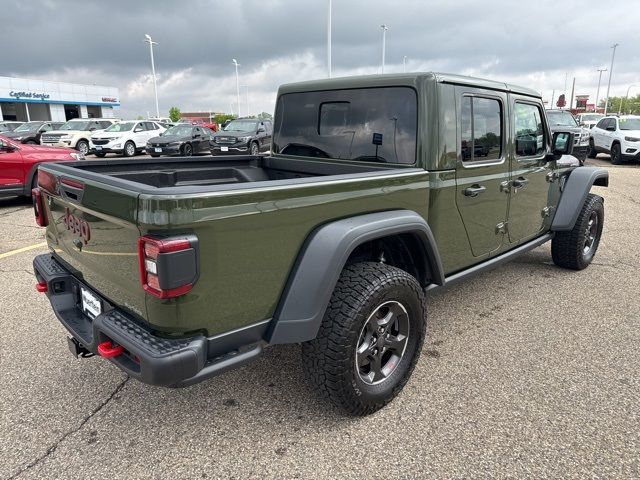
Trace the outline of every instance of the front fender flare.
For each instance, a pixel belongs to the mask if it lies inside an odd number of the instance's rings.
[[[323,225],[310,234],[299,254],[288,281],[273,319],[267,340],[271,344],[304,342],[315,338],[331,296],[340,275],[350,255],[356,247],[368,241],[396,234],[410,233],[416,235],[425,251],[431,275],[431,282],[444,285],[444,273],[434,237],[426,221],[417,213],[407,210],[396,210],[362,215],[336,221]]]
[[[607,170],[603,168],[593,167],[580,167],[571,171],[565,183],[551,227],[551,231],[568,231],[572,230],[580,213],[592,186],[594,185],[608,187],[609,179],[609,174]]]

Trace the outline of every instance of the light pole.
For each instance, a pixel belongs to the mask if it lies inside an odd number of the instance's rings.
[[[156,78],[154,60],[153,45],[158,43],[153,41],[150,35],[145,34],[145,42],[149,42],[150,52],[151,64],[154,87],[155,96],[156,114],[156,118],[160,118],[159,111],[159,107],[157,86],[157,82]]]
[[[241,88],[246,88],[246,114],[248,118],[250,116],[249,109],[249,85],[240,85]]]
[[[615,56],[616,49],[618,45],[620,44],[616,43],[612,46],[613,51],[612,54],[611,65],[609,71],[609,76],[608,83],[607,92],[605,100],[605,106],[604,115],[607,115],[608,108],[608,104],[610,89],[611,81],[612,77],[614,60]]]
[[[386,39],[386,33],[388,30],[388,26],[384,24],[383,23],[380,27],[382,30],[383,35],[382,38],[382,58],[381,73],[384,74],[385,62]]]
[[[631,88],[634,86],[636,86],[636,84],[632,84],[628,87],[624,101],[627,102],[628,102],[628,98],[630,89]],[[621,109],[623,101],[623,99],[621,99],[619,108],[618,115],[622,114],[621,113]]]
[[[232,62],[235,66],[236,81],[237,99],[237,111],[238,119],[240,116],[240,90],[239,83],[238,68],[240,65],[235,58],[231,60],[233,61]]]
[[[405,56],[407,55],[403,56],[403,73],[406,73],[406,64],[407,56]]]
[[[606,67],[605,69],[597,69],[597,70],[599,73],[599,77],[597,90],[595,102],[595,112],[597,112],[599,96],[599,93],[601,82],[602,73],[606,71],[607,71]]]
[[[331,32],[332,28],[331,24],[332,18],[332,0],[328,0],[328,7],[327,30],[327,58],[328,78],[331,78],[332,74],[332,70],[331,47]]]

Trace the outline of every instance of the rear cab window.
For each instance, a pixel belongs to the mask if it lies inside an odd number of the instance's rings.
[[[416,159],[417,113],[417,95],[414,89],[407,87],[376,87],[371,88],[317,91],[313,92],[290,93],[281,95],[276,106],[276,123],[273,128],[273,152],[284,155],[399,164],[414,164]]]

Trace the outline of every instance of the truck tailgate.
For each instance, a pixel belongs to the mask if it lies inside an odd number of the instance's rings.
[[[43,195],[48,224],[46,236],[48,244],[62,260],[68,264],[79,278],[98,293],[115,304],[146,320],[145,293],[140,284],[137,248],[137,241],[140,234],[136,224],[138,193],[133,190],[128,190],[105,184],[90,178],[82,171],[61,174],[41,166],[39,176],[39,184]]]

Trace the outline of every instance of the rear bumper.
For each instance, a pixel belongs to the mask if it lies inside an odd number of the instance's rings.
[[[98,345],[106,341],[123,347],[124,352],[107,359],[134,378],[148,384],[175,387],[188,386],[246,363],[261,354],[265,343],[262,339],[269,321],[261,322],[252,326],[214,337],[200,335],[178,338],[169,338],[161,336],[100,296],[103,312],[92,319],[81,310],[80,289],[86,288],[96,295],[96,291],[84,284],[68,270],[50,253],[35,257],[33,264],[37,281],[47,283],[47,295],[57,318],[83,348],[98,355]]]

